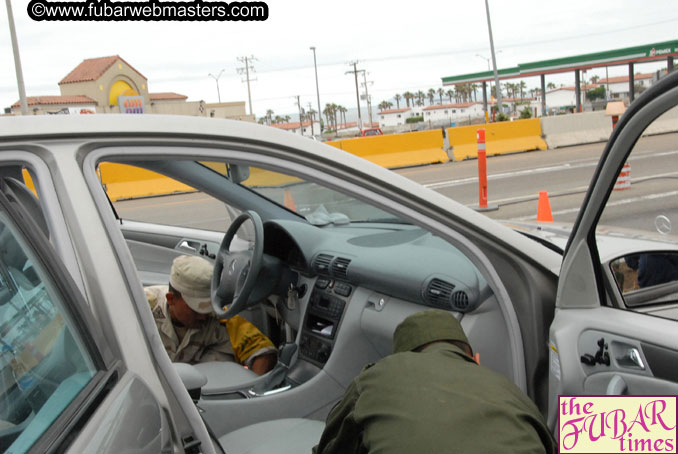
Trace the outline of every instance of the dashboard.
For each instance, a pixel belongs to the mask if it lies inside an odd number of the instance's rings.
[[[343,226],[328,226],[321,228],[294,221],[270,221],[264,224],[264,253],[276,257],[291,269],[307,277],[315,277],[336,281],[343,285],[363,287],[415,303],[442,309],[463,312],[472,312],[492,293],[487,282],[469,259],[459,250],[447,242],[420,228],[409,225],[377,224],[362,224]]]
[[[360,224],[318,227],[292,221],[269,221],[264,224],[264,253],[279,260],[311,287],[303,320],[299,320],[299,346],[301,357],[320,368],[327,362],[334,347],[343,316],[354,295],[370,292],[415,304],[464,313],[476,310],[492,293],[486,281],[470,260],[454,246],[424,230],[410,225],[376,224]],[[380,304],[378,298],[372,304]]]

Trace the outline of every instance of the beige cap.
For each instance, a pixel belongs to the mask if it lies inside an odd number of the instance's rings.
[[[174,259],[171,269],[169,282],[172,287],[181,294],[183,298],[191,309],[198,313],[205,314],[213,312],[210,295],[212,273],[213,271],[213,265],[205,259],[195,256],[180,256]]]

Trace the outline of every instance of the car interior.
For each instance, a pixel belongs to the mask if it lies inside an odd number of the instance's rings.
[[[410,220],[391,214],[355,196],[350,196],[311,179],[242,164],[166,158],[154,159],[114,158],[104,164],[127,164],[177,181],[226,205],[223,217],[207,228],[186,227],[186,223],[170,221],[163,224],[143,221],[156,215],[126,208],[128,201],[120,200],[110,203],[143,285],[167,284],[171,262],[178,255],[193,254],[210,259],[241,253],[260,269],[250,295],[241,295],[239,313],[257,325],[279,348],[279,362],[273,370],[261,377],[235,363],[213,362],[179,368],[184,383],[200,384],[198,408],[221,446],[228,452],[262,452],[274,445],[278,453],[311,448],[319,439],[327,414],[362,368],[391,353],[392,336],[396,326],[410,314],[430,308],[446,309],[459,318],[482,364],[510,378],[537,401],[544,397],[546,348],[543,340],[528,368],[516,309],[510,299],[497,293],[477,259],[468,253],[469,243],[456,245]],[[552,300],[545,294],[531,294],[524,281],[508,282],[512,293],[526,296],[520,319],[547,317]],[[239,214],[246,218],[233,239],[223,248],[224,232]],[[515,276],[520,267],[506,263]],[[257,255],[257,242],[264,246]],[[257,451],[253,451],[253,433]],[[125,219],[126,211],[133,219]]]
[[[278,365],[261,377],[235,363],[215,362],[192,365],[179,364],[176,369],[193,397],[215,441],[215,448],[233,452],[295,452],[309,449],[319,441],[327,414],[362,368],[390,354],[393,330],[407,315],[430,308],[446,309],[459,318],[482,364],[508,377],[546,411],[546,328],[552,314],[555,280],[525,261],[491,249],[480,250],[469,238],[459,235],[450,239],[417,224],[417,220],[389,212],[362,194],[344,192],[311,175],[292,175],[258,166],[195,159],[198,150],[183,151],[176,156],[109,157],[105,164],[129,165],[184,184],[191,189],[176,196],[197,193],[223,206],[215,220],[197,227],[189,215],[187,224],[181,203],[163,223],[144,220],[150,200],[141,199],[142,207],[129,219],[125,218],[127,199],[113,201],[107,194],[112,188],[95,181],[108,203],[100,205],[101,215],[109,217],[134,265],[135,275],[129,279],[141,287],[167,283],[173,258],[190,253],[211,260],[230,254],[243,254],[252,262],[259,262],[259,272],[250,274],[255,283],[241,299],[238,312],[262,330],[279,349]],[[4,186],[13,192],[17,203],[27,210],[48,239],[51,234],[38,200],[22,174],[14,169],[12,178],[5,177]],[[224,248],[224,233],[240,215],[245,219]],[[45,366],[60,361],[54,354]],[[138,301],[139,306],[149,310],[147,301]],[[81,364],[71,374],[80,377]],[[160,202],[175,203],[168,195]],[[495,254],[490,263],[485,253]]]

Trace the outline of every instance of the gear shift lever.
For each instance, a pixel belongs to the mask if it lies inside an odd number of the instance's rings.
[[[283,383],[291,366],[294,356],[297,351],[298,347],[296,343],[288,343],[281,348],[277,364],[267,375],[264,380],[258,383],[249,390],[249,394],[253,396],[261,396]]]

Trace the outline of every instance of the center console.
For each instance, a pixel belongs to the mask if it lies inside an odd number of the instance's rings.
[[[318,278],[313,289],[303,323],[300,341],[300,356],[306,360],[322,368],[330,356],[346,305],[353,289],[348,283],[327,278]]]

